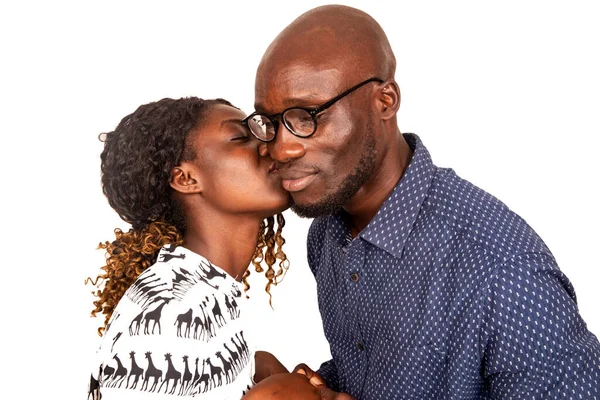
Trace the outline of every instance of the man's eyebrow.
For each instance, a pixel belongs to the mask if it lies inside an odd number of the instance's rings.
[[[232,123],[237,125],[241,125],[241,122],[242,120],[238,118],[234,118],[230,119],[222,120],[221,125],[222,128],[225,124]]]
[[[306,108],[316,107],[326,102],[329,99],[322,99],[322,97],[316,94],[311,95],[307,95],[306,97],[298,98],[285,98],[282,102],[284,108],[293,107],[308,107]],[[266,110],[259,103],[254,105],[256,111],[260,112],[264,112]],[[284,110],[278,110],[280,112]]]

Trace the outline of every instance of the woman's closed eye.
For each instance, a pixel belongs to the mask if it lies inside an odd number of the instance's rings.
[[[246,141],[250,139],[250,137],[248,133],[239,133],[231,138],[231,141]]]

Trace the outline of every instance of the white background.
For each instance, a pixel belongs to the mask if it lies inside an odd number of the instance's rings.
[[[0,8],[0,158],[2,178],[2,228],[0,344],[0,398],[82,398],[87,382],[89,360],[97,344],[95,329],[100,321],[89,318],[92,286],[83,286],[85,277],[96,275],[104,257],[95,247],[99,241],[110,240],[115,227],[127,228],[105,202],[99,183],[99,133],[113,129],[120,119],[139,105],[165,97],[195,95],[206,98],[225,97],[247,112],[252,111],[254,74],[262,52],[279,31],[301,13],[324,2],[314,1],[282,2],[125,2],[36,2],[3,2]],[[598,192],[600,111],[599,10],[596,2],[569,1],[557,2],[508,1],[397,2],[393,11],[387,1],[344,1],[369,13],[379,21],[387,33],[398,60],[397,80],[403,94],[398,118],[401,131],[419,133],[437,165],[454,168],[458,174],[495,195],[528,221],[548,245],[576,289],[581,313],[593,333],[600,335],[599,293],[600,199]],[[277,355],[289,369],[302,360],[316,368],[329,354],[320,323],[313,280],[305,261],[305,236],[309,223],[288,212],[286,235],[291,268],[284,282],[273,290],[275,311],[269,310],[260,282],[250,292],[258,323],[265,330],[259,345]]]

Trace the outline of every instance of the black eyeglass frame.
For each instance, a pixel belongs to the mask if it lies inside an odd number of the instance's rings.
[[[385,81],[377,77],[372,77],[350,88],[319,106],[312,108],[294,106],[286,109],[279,113],[271,115],[257,112],[254,112],[242,120],[242,124],[248,128],[254,137],[260,141],[265,143],[273,141],[277,135],[279,120],[281,120],[283,124],[289,132],[298,137],[305,138],[311,137],[317,131],[317,121],[316,116],[323,111],[330,107],[338,101],[363,86],[371,82],[383,83]],[[306,111],[312,118],[314,127],[313,131],[307,135],[301,135],[295,132],[283,116],[289,111],[295,109],[300,109]],[[270,120],[274,128],[274,133],[273,138],[266,140],[259,137],[255,134],[248,124],[248,120],[258,115],[265,117]]]

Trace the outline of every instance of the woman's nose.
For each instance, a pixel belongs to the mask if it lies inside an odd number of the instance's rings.
[[[259,145],[258,150],[259,148],[259,154],[263,157],[265,157],[269,155],[268,152],[267,145],[265,142],[261,142]]]

